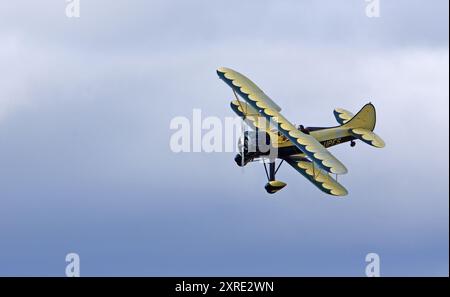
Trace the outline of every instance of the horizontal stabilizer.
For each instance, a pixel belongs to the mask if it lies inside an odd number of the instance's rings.
[[[360,140],[370,145],[378,148],[382,148],[385,147],[385,143],[378,135],[371,131],[363,128],[356,128],[354,129],[350,129],[349,131],[351,135]]]
[[[352,119],[354,115],[350,112],[344,109],[340,108],[336,108],[334,111],[334,115],[338,123],[342,125],[346,123],[351,119]]]

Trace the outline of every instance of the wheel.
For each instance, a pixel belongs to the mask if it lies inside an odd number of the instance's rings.
[[[249,162],[244,159],[243,159],[241,154],[237,154],[234,159],[236,163],[239,167],[243,167]]]
[[[267,193],[272,194],[273,194],[284,188],[286,185],[286,183],[279,181],[269,181],[265,186],[265,190],[266,188]]]

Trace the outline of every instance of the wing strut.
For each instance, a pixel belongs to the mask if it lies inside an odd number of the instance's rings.
[[[284,161],[284,159],[282,159],[280,163],[277,168],[276,167],[275,174],[276,174]]]
[[[239,105],[242,110],[243,114],[243,119],[244,121],[247,115],[247,113],[248,111],[246,107],[245,112],[242,104],[242,103],[239,98],[235,90],[233,88],[233,93],[235,97],[238,102]]]
[[[263,163],[267,179],[269,180],[267,181],[274,181],[275,179],[276,174],[281,166],[283,164],[284,160],[281,160],[281,161],[277,167],[275,169],[276,163],[276,161],[270,162],[269,164],[269,168],[268,170],[265,162],[263,162]]]
[[[267,163],[263,162],[264,167],[267,179],[270,180],[269,174],[267,169],[266,164]]]

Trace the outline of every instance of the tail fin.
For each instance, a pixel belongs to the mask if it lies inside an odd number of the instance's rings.
[[[375,127],[376,123],[376,111],[374,105],[370,103],[368,103],[354,116],[343,125],[341,126],[350,129],[355,128],[359,128],[366,129],[370,131],[373,131]]]
[[[385,146],[385,142],[376,134],[373,131],[375,127],[376,123],[376,111],[374,106],[370,103],[368,103],[354,116],[343,124],[341,127],[349,129],[349,133],[356,138],[374,147],[381,148]]]

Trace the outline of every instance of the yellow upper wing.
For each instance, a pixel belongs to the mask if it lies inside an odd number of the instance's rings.
[[[240,86],[245,86],[245,94],[251,94],[254,96],[259,98],[259,100],[265,102],[266,105],[277,112],[281,111],[281,108],[273,101],[255,84],[249,79],[243,75],[231,69],[222,67],[217,70],[219,77],[223,79],[223,76],[226,74],[227,77],[234,78],[238,78],[239,82],[237,82]],[[240,93],[240,90],[234,88],[238,85],[231,85],[226,81],[224,81],[228,84],[236,91]],[[243,98],[246,99],[248,98]]]
[[[251,106],[257,110],[260,115],[265,117],[269,121],[274,124],[278,131],[286,137],[298,148],[310,158],[315,163],[328,172],[336,174],[345,174],[347,171],[346,167],[338,160],[312,136],[301,132],[285,118],[279,112],[280,108],[260,89],[256,85],[243,75],[233,70],[226,68],[219,68],[217,72],[220,78],[223,80],[234,90]]]

